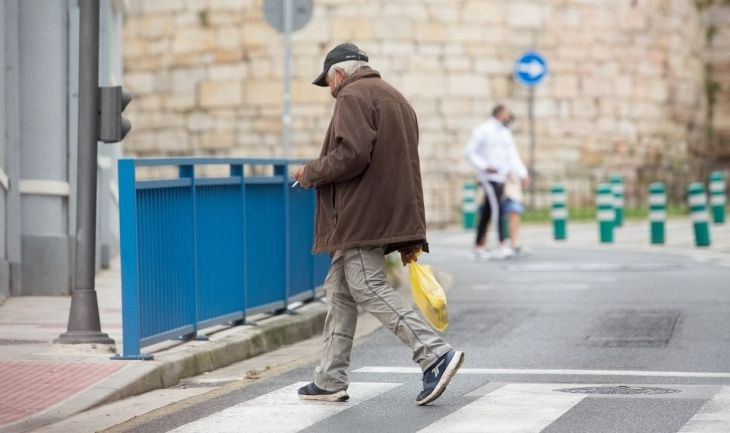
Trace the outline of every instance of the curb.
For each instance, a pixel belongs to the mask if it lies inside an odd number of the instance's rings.
[[[150,361],[113,361],[129,363],[120,371],[62,402],[29,418],[0,428],[0,433],[14,433],[25,432],[60,421],[78,413],[96,406],[158,389],[171,387],[177,384],[183,379],[227,366],[321,334],[327,310],[326,305],[320,302],[311,302],[297,309],[295,314],[284,314],[265,319],[252,326],[241,326],[230,328],[210,336],[210,341],[186,343],[169,350],[155,354],[155,359]]]

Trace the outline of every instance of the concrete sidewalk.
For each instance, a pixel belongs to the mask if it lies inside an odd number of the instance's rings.
[[[219,368],[320,334],[323,326],[326,308],[320,301],[301,306],[295,315],[265,316],[255,317],[257,326],[217,327],[204,330],[210,341],[169,341],[145,348],[145,353],[155,354],[153,361],[122,361],[109,359],[113,355],[107,347],[54,345],[53,340],[66,330],[71,297],[14,297],[6,300],[0,307],[0,384],[0,433],[28,431],[67,418],[71,415],[106,402],[177,384],[181,379]],[[116,260],[110,269],[101,272],[96,276],[102,331],[108,333],[116,342],[116,350],[122,349],[120,270]]]

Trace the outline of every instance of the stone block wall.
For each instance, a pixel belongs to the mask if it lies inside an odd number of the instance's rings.
[[[708,6],[706,17],[706,37],[708,46],[706,63],[705,88],[706,96],[711,102],[707,113],[711,126],[707,152],[707,157],[715,162],[713,168],[725,168],[730,167],[730,2],[726,0],[714,0]]]
[[[435,226],[458,221],[462,183],[474,176],[461,154],[472,128],[485,120],[495,103],[506,103],[516,114],[515,135],[524,160],[528,161],[527,91],[512,79],[513,62],[522,52],[535,47],[549,59],[550,75],[536,90],[536,170],[543,190],[553,181],[570,179],[581,184],[588,201],[592,183],[612,172],[620,172],[632,183],[645,168],[683,164],[692,146],[701,144],[706,119],[705,74],[706,19],[692,0],[316,0],[312,21],[293,36],[293,157],[316,157],[334,104],[328,91],[309,84],[320,71],[325,52],[338,43],[351,40],[369,53],[371,65],[411,101],[419,117],[421,132],[421,155],[428,220]],[[135,155],[281,156],[282,38],[263,18],[261,0],[128,0],[124,30],[125,84],[136,96],[130,107],[133,129],[125,142],[125,152]],[[544,193],[537,204],[545,205]]]

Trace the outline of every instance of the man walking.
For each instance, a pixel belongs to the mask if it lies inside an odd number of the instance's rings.
[[[477,171],[477,177],[485,192],[484,203],[480,210],[480,215],[477,231],[474,251],[477,259],[483,258],[487,255],[485,248],[490,220],[496,219],[499,240],[500,244],[499,257],[506,258],[513,256],[515,252],[505,244],[501,207],[505,182],[509,175],[517,176],[525,184],[528,180],[528,172],[517,151],[512,134],[508,126],[514,117],[504,105],[497,105],[492,112],[492,116],[485,122],[474,129],[464,154]]]
[[[418,127],[415,112],[399,92],[380,78],[380,74],[368,66],[368,56],[354,44],[340,44],[327,54],[322,72],[312,84],[329,87],[336,104],[320,156],[297,171],[295,177],[304,188],[316,187],[317,195],[314,252],[332,253],[332,263],[325,282],[328,309],[324,332],[324,346],[320,364],[316,369],[313,382],[299,389],[300,398],[329,401],[344,401],[349,398],[347,373],[358,314],[358,305],[376,317],[405,344],[411,348],[414,360],[423,370],[423,389],[416,398],[417,405],[428,404],[440,396],[463,361],[463,353],[454,350],[412,310],[386,281],[384,255],[399,250],[404,265],[415,260],[418,249],[427,251],[425,216],[418,151]]]

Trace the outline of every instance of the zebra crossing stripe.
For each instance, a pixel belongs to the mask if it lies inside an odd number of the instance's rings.
[[[728,433],[730,422],[730,387],[724,385],[683,427],[678,433]]]
[[[625,370],[551,369],[490,368],[461,368],[456,375],[526,375],[533,376],[537,375],[578,376],[599,376],[622,377],[662,377],[685,378],[721,378],[725,379],[730,378],[730,373],[720,372],[697,372],[663,371]],[[422,371],[416,367],[399,367],[377,366],[370,366],[357,369],[353,373],[408,374],[422,374]]]
[[[287,386],[253,399],[225,409],[221,411],[174,429],[169,433],[238,433],[244,425],[252,431],[259,433],[292,433],[297,432],[327,418],[402,385],[398,383],[351,383],[348,389],[351,399],[347,402],[332,403],[300,400],[297,395],[297,389],[307,383],[302,382]]]
[[[563,393],[553,391],[560,385],[554,384],[523,384],[517,383],[504,386],[465,406],[423,429],[418,433],[538,433],[585,398],[584,394]]]

